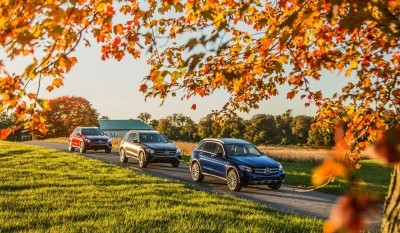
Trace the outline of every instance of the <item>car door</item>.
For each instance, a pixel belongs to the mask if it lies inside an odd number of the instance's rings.
[[[81,136],[80,138],[81,132],[81,128],[76,128],[72,134],[73,134],[72,136],[72,140],[71,138],[73,146],[78,147],[80,146]]]
[[[210,174],[212,174],[220,177],[225,178],[226,174],[226,170],[228,163],[224,156],[227,154],[224,151],[223,146],[219,143],[213,143],[215,144],[213,148],[213,153],[211,153],[211,157],[209,162]]]
[[[212,174],[210,173],[211,169],[210,166],[211,154],[213,150],[214,144],[213,142],[205,142],[205,143],[201,150],[199,154],[199,159],[202,172],[205,173]]]
[[[140,142],[139,141],[139,133],[135,133],[133,134],[133,138],[132,142],[133,141],[131,145],[132,149],[132,154],[136,157],[138,157],[141,146]]]
[[[134,133],[129,133],[126,137],[124,144],[125,152],[128,156],[134,156],[133,149],[133,139]]]

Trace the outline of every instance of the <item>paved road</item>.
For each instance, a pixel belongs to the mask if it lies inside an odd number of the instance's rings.
[[[225,182],[217,178],[207,177],[200,183],[193,182],[190,176],[188,164],[182,164],[177,168],[173,168],[168,164],[150,164],[147,168],[143,169],[139,168],[138,162],[132,158],[126,164],[120,163],[118,152],[114,151],[110,154],[100,152],[88,151],[84,156],[125,167],[131,168],[131,169],[158,177],[167,178],[174,181],[183,183],[194,188],[214,193],[232,196],[256,201],[280,212],[297,213],[303,215],[320,218],[328,218],[332,207],[338,196],[304,189],[299,189],[289,185],[284,185],[278,190],[269,189],[266,185],[261,185],[245,187],[239,192],[230,192],[227,187]],[[31,141],[26,143],[68,152],[67,145],[63,144],[39,141]],[[379,229],[382,212],[379,216],[369,219],[370,225],[370,229]],[[79,152],[71,152],[77,154]]]

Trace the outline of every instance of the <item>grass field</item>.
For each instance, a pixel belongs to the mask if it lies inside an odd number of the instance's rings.
[[[327,149],[308,147],[286,146],[259,146],[258,148],[269,156],[282,163],[287,174],[286,183],[302,187],[312,188],[310,181],[311,179],[312,170],[325,158],[330,155],[331,150]],[[362,187],[369,191],[378,193],[382,199],[386,196],[390,180],[390,176],[391,168],[383,165],[373,160],[368,159],[361,160],[362,168],[357,171],[357,176],[360,178]],[[335,182],[331,183],[317,190],[324,192],[336,194],[343,194],[349,190],[349,185],[344,181],[337,179]],[[187,162],[190,158],[190,155],[197,145],[196,143],[175,141],[177,142],[174,142],[181,150],[183,154],[183,160]],[[54,139],[47,139],[47,141],[62,143],[67,143],[68,138],[58,138]],[[114,149],[118,150],[119,139],[113,139]]]
[[[360,181],[360,189],[376,193],[383,199],[387,195],[388,188],[390,181],[390,176],[391,168],[381,164],[374,160],[367,159],[369,160],[362,160],[360,163],[363,167],[355,172]],[[282,162],[284,168],[286,173],[286,183],[287,183],[302,187],[312,188],[310,181],[312,172],[316,165],[308,163]],[[335,181],[317,190],[319,191],[336,194],[342,194],[350,190],[350,188],[356,188],[350,185],[346,182],[337,178]]]
[[[94,160],[88,159],[80,155],[67,153],[54,150],[8,142],[0,141],[0,232],[135,232],[321,232],[322,220],[295,215],[278,213],[253,202],[224,196],[220,196],[193,189],[181,184],[132,171],[132,170]]]

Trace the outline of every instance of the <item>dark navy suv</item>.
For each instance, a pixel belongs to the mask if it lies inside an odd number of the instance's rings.
[[[273,189],[279,189],[284,181],[285,175],[282,165],[278,162],[268,157],[248,141],[238,139],[223,138],[219,139],[205,139],[200,142],[197,147],[192,153],[190,161],[190,171],[193,180],[199,182],[203,181],[205,174],[226,180],[229,189],[233,191],[239,191],[244,185],[261,184],[266,184]]]

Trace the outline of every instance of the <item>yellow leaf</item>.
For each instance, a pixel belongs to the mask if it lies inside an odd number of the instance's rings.
[[[345,76],[347,77],[351,76],[352,70],[353,69],[347,69],[345,72]]]
[[[356,60],[352,60],[354,61],[351,61],[350,66],[350,68],[355,69],[356,69],[358,68],[358,64]]]
[[[288,56],[284,55],[285,56],[280,56],[278,61],[282,64],[287,64],[288,62]]]
[[[53,79],[52,85],[57,87],[58,88],[63,85],[63,81],[62,78],[57,78]]]
[[[263,73],[263,67],[259,66],[255,66],[254,68],[253,66],[253,71],[255,74],[262,75]]]

